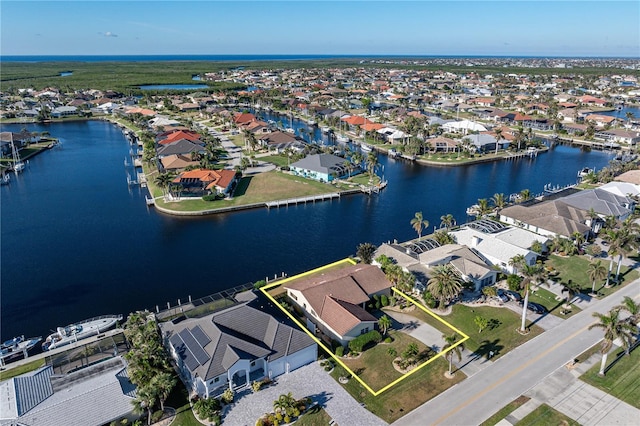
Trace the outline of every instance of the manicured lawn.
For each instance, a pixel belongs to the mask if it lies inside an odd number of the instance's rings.
[[[298,426],[326,426],[330,424],[331,418],[324,409],[318,406],[316,406],[309,410],[297,419],[295,423]],[[334,424],[336,426],[338,425],[335,422]]]
[[[252,176],[243,177],[238,184],[232,200],[205,201],[201,199],[167,203],[160,199],[155,200],[159,206],[178,211],[192,211],[209,210],[234,206],[247,205],[269,201],[309,196],[335,192],[335,188],[330,185],[278,172],[273,171]]]
[[[283,155],[272,155],[268,156],[261,157],[257,160],[264,161],[265,161],[273,164],[279,167],[285,167],[289,165],[291,161],[287,156]]]
[[[370,387],[375,391],[380,389],[389,384],[403,375],[394,368],[393,364],[393,360],[403,352],[411,342],[418,345],[420,352],[425,351],[427,348],[423,343],[405,333],[398,331],[390,331],[389,334],[392,338],[393,342],[389,344],[385,344],[381,343],[362,352],[360,356],[354,359],[348,358],[343,358],[342,361],[366,383]],[[397,355],[392,356],[388,352],[391,348],[395,349]]]
[[[580,379],[618,398],[639,409],[640,409],[640,349],[637,348],[631,352],[629,356],[624,356],[618,361],[611,365],[615,358],[615,354],[621,353],[621,349],[608,356],[609,369],[602,378],[598,375],[600,364],[599,362],[580,377]]]
[[[525,396],[521,396],[516,399],[505,406],[485,421],[479,425],[481,426],[494,426],[503,419],[530,400],[530,398]]]
[[[561,413],[545,404],[542,404],[519,422],[518,421],[517,426],[543,426],[556,425],[579,426],[579,423]]]
[[[45,359],[38,359],[17,367],[11,367],[11,364],[8,363],[7,370],[0,371],[0,381],[8,380],[9,379],[34,370],[45,365]]]
[[[369,176],[367,173],[362,173],[360,174],[352,177],[347,180],[351,182],[361,185],[365,185],[378,184],[380,181],[380,177],[376,175],[373,179],[372,183],[370,183]]]
[[[592,282],[588,276],[588,268],[590,261],[587,256],[577,256],[563,257],[551,255],[545,264],[551,266],[559,272],[558,279],[563,282],[571,281],[580,285],[584,293],[590,292],[592,287]],[[620,275],[622,282],[621,284],[610,288],[604,288],[604,280],[596,283],[596,290],[605,296],[609,295],[638,278],[640,274],[637,270],[631,269],[623,265],[621,269]],[[605,259],[599,259],[604,266],[609,267],[609,262]],[[616,267],[614,264],[614,274]]]
[[[530,293],[529,301],[545,306],[550,313],[561,318],[567,318],[581,311],[582,310],[573,304],[569,305],[571,306],[570,312],[565,315],[561,314],[565,300],[557,300],[555,294],[541,286],[534,292]]]
[[[466,376],[461,372],[457,372],[452,380],[443,377],[448,368],[448,363],[443,359],[439,358],[409,376],[378,396],[374,396],[355,380],[351,379],[344,387],[357,401],[364,403],[367,409],[387,422],[391,423],[444,391],[455,384],[463,380]],[[346,372],[338,365],[331,374],[336,380]]]
[[[169,397],[165,403],[165,405],[176,409],[176,417],[172,423],[173,425],[188,426],[202,426],[202,424],[195,418],[187,397],[187,391],[180,380],[178,383],[169,396]]]
[[[535,326],[530,326],[528,335],[522,335],[516,330],[520,328],[521,317],[507,308],[501,308],[485,306],[470,307],[456,303],[451,314],[441,317],[446,321],[469,336],[468,340],[464,343],[465,348],[486,357],[490,351],[494,351],[494,357],[503,355],[518,346],[543,332],[542,328]],[[417,309],[410,313],[437,328],[445,334],[452,334],[451,330]],[[489,326],[480,332],[474,322],[475,316],[480,316],[489,320]]]

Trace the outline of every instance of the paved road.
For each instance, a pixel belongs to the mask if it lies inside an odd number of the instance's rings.
[[[630,296],[640,301],[640,279],[631,284],[563,322],[510,352],[482,370],[398,420],[394,425],[419,425],[432,424],[455,425],[475,425],[481,423],[506,404],[526,392],[573,358],[598,342],[603,337],[600,330],[587,331],[588,326],[594,322],[592,312],[606,312],[614,306],[619,304],[624,296]]]

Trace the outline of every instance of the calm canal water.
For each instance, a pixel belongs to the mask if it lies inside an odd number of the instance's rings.
[[[460,223],[466,220],[465,209],[479,198],[490,197],[497,192],[509,194],[528,188],[534,193],[541,192],[545,184],[567,184],[575,182],[577,170],[585,166],[601,168],[611,159],[611,154],[558,145],[538,158],[454,168],[424,167],[380,156],[380,162],[390,186],[377,196],[353,195],[340,200],[268,210],[262,209],[197,218],[169,217],[147,208],[144,201],[146,190],[127,187],[125,160],[130,148],[120,130],[112,124],[100,121],[28,125],[29,131],[47,131],[62,140],[63,146],[47,151],[31,159],[26,171],[1,189],[1,340],[18,335],[47,335],[51,329],[100,314],[119,313],[176,303],[177,299],[198,298],[221,290],[283,272],[292,275],[353,254],[358,243],[367,241],[377,244],[396,238],[401,241],[417,236],[408,223],[416,211],[422,211],[432,225],[439,225],[441,216],[451,212]],[[5,125],[2,130],[20,131],[21,125]]]

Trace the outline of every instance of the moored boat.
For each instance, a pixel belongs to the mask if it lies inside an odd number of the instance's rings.
[[[586,167],[584,167],[584,168],[579,171],[578,170],[577,177],[582,178],[595,171],[593,169]]]
[[[322,133],[327,133],[331,132],[331,128],[328,126],[322,126],[321,129]]]
[[[366,152],[370,152],[372,151],[372,147],[366,144],[362,143],[361,142],[360,147],[361,151]]]
[[[39,343],[42,339],[41,337],[32,337],[26,340],[24,336],[18,336],[4,342],[0,346],[0,364],[4,364],[5,361],[22,355],[26,358],[28,357],[28,352]]]
[[[115,326],[118,321],[122,320],[122,315],[107,315],[105,316],[97,317],[63,327],[58,327],[56,331],[48,336],[42,346],[43,351],[46,351],[73,343],[77,341],[91,337],[107,330]]]
[[[338,134],[336,137],[336,141],[339,143],[345,144],[349,142],[351,142],[350,141],[349,137],[343,134]]]

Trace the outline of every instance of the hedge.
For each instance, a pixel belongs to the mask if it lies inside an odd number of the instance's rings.
[[[379,343],[382,338],[381,334],[377,330],[373,330],[369,332],[361,335],[350,341],[348,345],[350,350],[353,352],[361,352],[364,346],[371,342]]]

